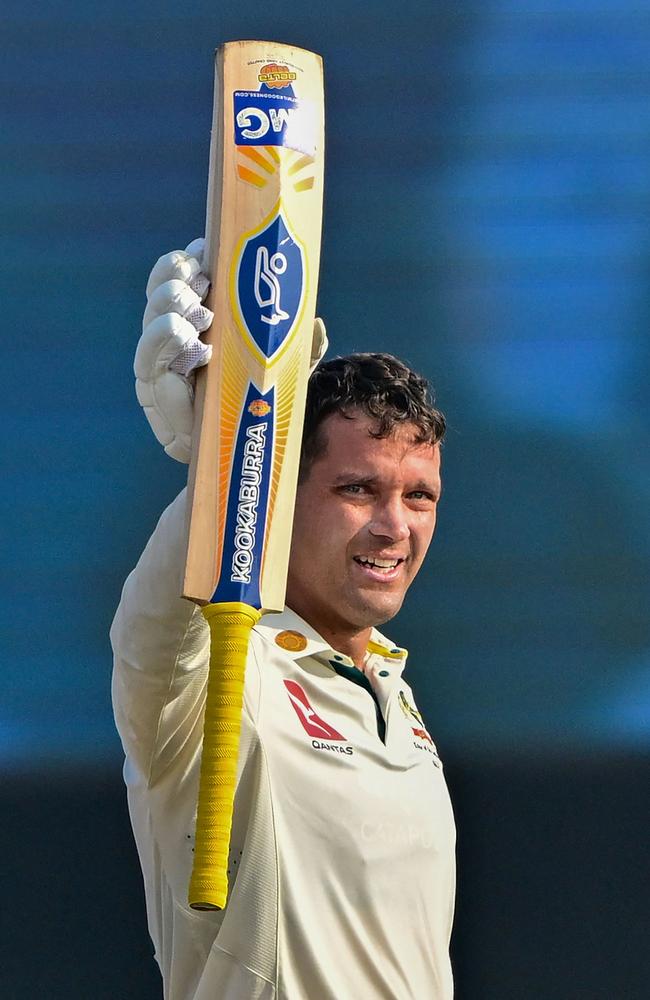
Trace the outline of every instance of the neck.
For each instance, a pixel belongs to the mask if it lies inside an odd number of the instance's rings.
[[[371,628],[352,634],[312,625],[330,645],[336,651],[350,657],[359,670],[363,670],[366,656],[367,645],[371,634]]]
[[[348,625],[339,627],[330,623],[322,622],[312,610],[302,609],[299,601],[291,600],[287,605],[306,622],[336,651],[350,657],[354,663],[359,669],[363,669],[367,646],[372,631],[370,627],[360,630],[354,629]]]

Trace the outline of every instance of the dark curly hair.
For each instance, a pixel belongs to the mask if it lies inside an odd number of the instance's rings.
[[[404,363],[392,355],[380,353],[358,353],[321,362],[310,377],[308,385],[299,477],[304,479],[314,461],[323,453],[325,445],[321,429],[324,419],[335,412],[352,419],[354,410],[360,411],[376,421],[376,428],[370,432],[376,439],[390,436],[401,423],[412,423],[416,429],[414,443],[439,443],[444,436],[446,425],[444,415],[435,408],[427,380],[407,367]]]

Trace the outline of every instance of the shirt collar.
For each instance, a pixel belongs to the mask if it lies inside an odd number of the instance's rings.
[[[295,660],[304,657],[316,655],[330,649],[329,645],[306,621],[286,606],[282,613],[268,613],[263,615],[255,628],[261,635],[282,648],[286,655]]]
[[[303,619],[286,606],[282,613],[265,613],[255,628],[265,639],[281,647],[285,654],[294,660],[311,656],[319,656],[327,658],[336,658],[342,665],[353,666],[351,659],[335,650]],[[377,629],[373,628],[367,648],[368,655],[381,657],[392,671],[401,674],[405,665],[408,651],[402,647],[397,647]]]

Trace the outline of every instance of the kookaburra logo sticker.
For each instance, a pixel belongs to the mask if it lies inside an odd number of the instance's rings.
[[[273,213],[263,221],[258,228],[244,234],[240,241],[234,258],[231,285],[231,302],[236,320],[242,331],[249,336],[265,361],[271,360],[277,354],[296,328],[303,306],[306,289],[305,259],[303,250],[278,205]]]
[[[287,270],[287,257],[279,251],[270,255],[267,246],[259,246],[257,252],[256,258],[254,287],[256,300],[261,309],[260,318],[262,322],[274,326],[282,320],[286,320],[290,318],[288,313],[282,310],[280,303],[281,297],[281,285],[279,279]],[[270,307],[270,316],[263,311]]]

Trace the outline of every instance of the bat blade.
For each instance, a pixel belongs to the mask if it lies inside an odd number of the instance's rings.
[[[279,43],[249,41],[228,43],[217,50],[205,258],[212,286],[209,304],[216,318],[206,338],[213,346],[213,356],[197,383],[195,439],[189,481],[189,528],[183,595],[197,603],[238,601],[269,611],[283,609],[315,308],[322,219],[324,148],[324,109],[322,63],[317,54]]]

